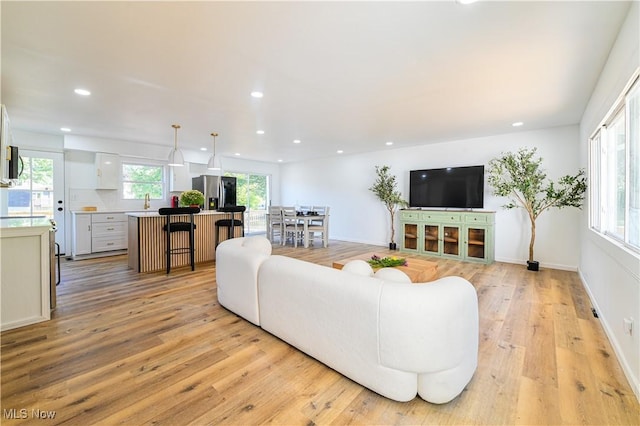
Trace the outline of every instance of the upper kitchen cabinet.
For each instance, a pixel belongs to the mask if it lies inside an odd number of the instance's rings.
[[[182,167],[170,167],[170,192],[181,192],[192,189],[192,180],[190,172],[190,166],[188,162]]]
[[[118,155],[114,154],[100,153],[96,153],[95,162],[97,181],[96,189],[118,189],[120,181],[120,159]]]

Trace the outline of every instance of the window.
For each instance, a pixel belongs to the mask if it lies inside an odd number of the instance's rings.
[[[15,187],[8,188],[8,212],[10,216],[22,216],[43,215],[49,218],[53,218],[54,209],[53,178],[53,168],[54,160],[47,158],[38,158],[27,156],[21,156],[22,166],[21,164],[22,172]]]
[[[244,205],[247,209],[245,215],[246,219],[245,224],[245,233],[249,234],[262,233],[266,233],[266,217],[269,195],[269,176],[256,174],[244,173],[234,173],[228,172],[224,175],[236,177],[237,183],[236,182],[237,205]]]
[[[164,166],[160,165],[146,164],[127,162],[122,162],[122,191],[124,199],[144,199],[147,192],[151,199],[164,199]]]
[[[590,161],[589,169],[590,189],[589,218],[592,229],[618,241],[635,251],[640,253],[640,85],[637,71],[628,87],[605,119],[602,126],[591,136],[589,149]]]

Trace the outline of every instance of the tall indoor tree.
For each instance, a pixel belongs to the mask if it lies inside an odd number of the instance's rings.
[[[404,207],[408,206],[408,203],[402,198],[402,194],[396,188],[396,176],[389,173],[390,167],[385,165],[386,166],[376,166],[376,180],[373,185],[369,188],[385,205],[390,215],[391,230],[389,248],[393,250],[396,250],[395,235],[395,212],[399,206]]]
[[[494,195],[505,197],[510,197],[510,202],[502,207],[509,209],[520,207],[526,210],[530,219],[531,233],[529,248],[528,270],[538,270],[538,262],[534,260],[534,246],[536,234],[536,220],[546,210],[553,207],[557,208],[574,207],[581,208],[584,200],[586,188],[586,181],[584,169],[580,169],[576,175],[566,175],[562,177],[555,183],[547,179],[547,175],[541,167],[542,159],[536,156],[536,148],[522,148],[515,153],[510,152],[502,153],[501,157],[493,159],[489,162],[488,181],[493,188]]]

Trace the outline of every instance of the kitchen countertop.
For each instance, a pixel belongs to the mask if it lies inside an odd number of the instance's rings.
[[[126,212],[127,215],[135,217],[156,217],[161,216],[156,209],[156,211],[136,212]],[[202,210],[195,215],[223,215],[230,214],[227,212],[221,212],[214,210]]]
[[[0,228],[4,229],[7,228],[28,228],[45,227],[49,229],[52,225],[49,219],[45,217],[35,217],[31,218],[27,217],[23,217],[21,218],[6,218],[0,219]]]
[[[147,212],[144,210],[117,210],[105,209],[103,210],[86,211],[84,210],[72,210],[71,213],[74,214],[88,214],[105,213],[109,214],[110,213],[122,213],[143,212]]]

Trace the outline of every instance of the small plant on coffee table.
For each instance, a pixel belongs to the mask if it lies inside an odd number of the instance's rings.
[[[400,258],[393,256],[380,257],[374,254],[368,262],[371,266],[375,268],[390,267],[404,266],[408,266],[408,262],[404,258]]]

